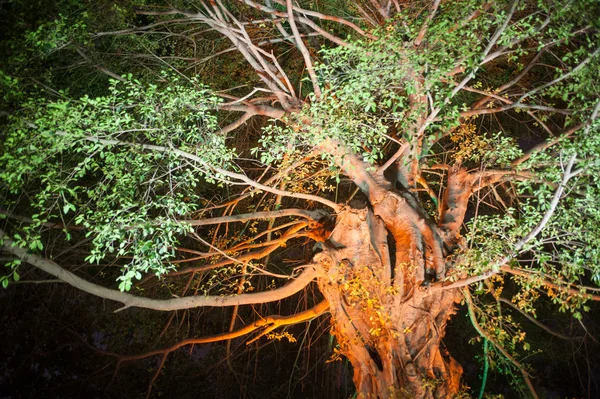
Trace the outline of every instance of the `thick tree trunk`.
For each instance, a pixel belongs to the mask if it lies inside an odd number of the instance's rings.
[[[318,282],[321,291],[330,305],[333,332],[340,346],[338,354],[347,356],[354,368],[354,382],[361,398],[450,398],[459,390],[462,367],[440,347],[448,319],[454,312],[454,304],[458,295],[455,290],[428,291],[429,282],[445,277],[445,254],[444,245],[436,227],[427,217],[419,212],[409,194],[405,197],[398,192],[386,191],[375,201],[371,191],[371,203],[377,202],[370,208],[361,210],[348,209],[338,215],[336,226],[322,252],[314,257],[323,269]]]

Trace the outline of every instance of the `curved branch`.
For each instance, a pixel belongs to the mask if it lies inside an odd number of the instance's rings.
[[[308,285],[318,275],[317,266],[310,264],[305,266],[303,271],[287,285],[273,290],[265,292],[244,294],[236,296],[200,296],[176,298],[163,300],[140,297],[127,293],[107,288],[90,282],[64,269],[54,262],[36,255],[30,254],[24,249],[14,245],[14,241],[5,236],[4,232],[0,229],[0,239],[4,240],[2,248],[6,251],[18,256],[21,260],[50,274],[78,289],[96,296],[122,303],[125,306],[115,311],[119,311],[131,307],[138,307],[161,311],[179,310],[205,306],[214,307],[223,307],[237,305],[257,304],[277,301],[290,296],[298,292]]]
[[[168,355],[176,350],[188,345],[204,344],[229,340],[247,335],[259,329],[264,329],[259,335],[246,343],[248,345],[279,327],[297,324],[303,322],[312,320],[322,315],[328,311],[329,306],[328,301],[324,300],[311,308],[302,312],[288,316],[273,315],[262,318],[237,330],[205,337],[185,339],[165,348],[157,349],[134,355],[122,355],[117,353],[100,350],[88,342],[69,326],[62,326],[69,331],[87,347],[93,351],[102,355],[108,356],[118,359],[113,374],[113,380],[118,372],[123,362],[139,360],[157,355],[162,355],[159,367],[153,377],[148,386],[147,397],[149,397],[153,384],[159,374],[159,372]]]

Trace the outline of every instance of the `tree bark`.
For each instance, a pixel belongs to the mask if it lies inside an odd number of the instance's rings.
[[[431,221],[397,192],[389,191],[371,208],[359,210],[347,209],[338,215],[336,226],[322,252],[314,257],[323,270],[317,281],[321,291],[329,303],[332,317],[332,329],[339,345],[338,354],[346,356],[354,367],[354,382],[360,398],[449,398],[459,391],[462,368],[441,346],[447,321],[454,312],[454,304],[458,297],[457,290],[428,290],[429,282],[444,276],[444,246],[437,229]]]

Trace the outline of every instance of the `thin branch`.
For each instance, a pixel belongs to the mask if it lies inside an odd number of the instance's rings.
[[[576,158],[576,154],[573,154],[569,160],[564,172],[563,178],[554,195],[548,209],[540,221],[531,232],[524,237],[515,244],[514,249],[515,252],[519,252],[523,247],[527,243],[533,239],[542,231],[554,213],[558,205],[560,199],[568,181],[576,175],[572,171]],[[505,261],[500,263],[503,264],[507,263],[509,261]]]
[[[371,26],[376,27],[379,25],[377,21],[366,11],[362,8],[358,2],[356,2],[355,6],[357,10]]]
[[[107,68],[93,62],[92,61],[82,50],[77,47],[75,47],[76,52],[88,63],[93,67],[99,71],[105,74],[114,79],[121,81],[125,81],[126,80],[117,74],[111,71]]]
[[[503,92],[517,83],[523,78],[536,63],[546,50],[546,47],[541,49],[527,65],[518,75],[495,90],[496,93],[501,93]]]
[[[517,166],[528,160],[532,155],[536,153],[544,150],[553,146],[557,144],[564,139],[572,137],[574,133],[575,133],[585,125],[583,124],[578,124],[573,126],[553,139],[539,144],[535,146],[530,149],[522,156],[511,163],[513,167]]]
[[[473,183],[471,187],[471,192],[473,193],[489,186],[503,181],[516,180],[525,180],[534,178],[535,174],[531,172],[512,170],[491,170],[486,170],[472,174],[473,179]]]
[[[536,88],[523,95],[518,99],[517,103],[522,102],[525,98],[529,97],[542,90],[562,81],[563,80],[568,78],[575,74],[585,66],[591,62],[594,57],[600,53],[600,47],[599,47],[578,65],[567,73],[564,74],[559,77]]]
[[[584,128],[584,134],[587,134],[593,122],[597,119],[600,112],[600,101],[598,101],[589,117],[585,123],[576,124],[564,132],[553,139],[539,144],[533,147],[524,154],[523,156],[512,162],[511,166],[516,166],[528,160],[533,154],[544,150],[556,144],[565,139],[573,136],[579,129]]]
[[[0,208],[0,215],[4,215],[9,218],[25,223],[31,223],[29,224],[35,223],[34,220],[28,217],[16,214],[5,209]],[[84,228],[80,226],[66,225],[62,223],[48,221],[41,224],[43,226],[47,228],[54,229],[82,230]]]
[[[514,0],[512,5],[503,23],[496,31],[490,40],[483,52],[480,58],[485,59],[502,34],[506,29],[517,7],[519,0]],[[469,81],[475,77],[476,73],[485,62],[482,62],[475,67],[462,79],[445,99],[444,98],[443,104],[448,104],[453,97],[467,85]],[[434,121],[444,105],[433,109],[417,132],[417,137],[423,134],[430,123]]]
[[[385,19],[389,18],[389,16],[388,14],[381,4],[378,3],[377,0],[369,0],[370,2],[380,15]]]
[[[530,270],[519,268],[512,267],[508,265],[504,265],[500,267],[501,271],[505,272],[522,277],[530,278],[533,275],[543,276],[541,280],[536,280],[544,286],[568,293],[574,295],[581,295],[588,299],[595,301],[600,301],[600,295],[587,293],[583,294],[580,289],[584,289],[588,287],[578,287],[579,289],[575,288],[571,286],[566,287],[556,283],[552,281],[548,278],[542,273],[538,271]]]
[[[230,111],[243,112],[248,113],[252,113],[256,115],[266,116],[278,120],[282,118],[286,113],[282,110],[274,107],[263,105],[256,105],[249,101],[242,101],[242,104],[231,103],[221,104],[218,105],[218,109]],[[216,94],[224,98],[224,95],[220,93]]]
[[[243,125],[251,118],[257,114],[253,112],[248,112],[244,114],[239,118],[237,120],[222,128],[221,128],[220,132],[225,135],[226,134],[234,130]]]
[[[242,254],[234,258],[226,256],[226,259],[218,262],[192,267],[180,270],[176,270],[169,273],[169,276],[176,276],[189,273],[207,271],[222,267],[234,263],[241,263],[248,262],[252,260],[261,259],[274,251],[280,247],[280,243],[278,243],[262,249],[258,251],[250,252]],[[291,238],[294,234],[307,225],[306,223],[298,223],[286,231],[283,235],[283,237]],[[142,283],[153,277],[149,275],[142,280]],[[197,259],[203,259],[207,257],[203,256]],[[201,242],[205,242],[203,239]],[[287,276],[285,277],[289,278],[291,277]],[[268,272],[264,274],[269,274]]]
[[[310,55],[301,37],[299,32],[294,18],[292,0],[286,0],[286,4],[288,17],[288,21],[295,38],[296,47],[298,48],[304,60],[309,76],[311,80],[315,96],[317,100],[321,98],[322,93],[318,83],[318,80],[316,75],[314,69]]]
[[[364,36],[375,41],[376,37],[366,32],[355,24],[350,21],[344,19],[339,17],[327,15],[322,13],[310,10],[303,9],[297,6],[293,6],[293,10],[299,13],[307,16],[311,16],[319,19],[326,20],[342,24],[348,26],[362,36]],[[257,4],[251,1],[238,0],[255,8],[255,6]],[[262,10],[274,14],[275,9],[271,9],[268,11],[263,8]],[[282,5],[285,5],[284,1],[276,0],[274,1]],[[305,23],[304,20],[300,20],[300,22]],[[251,5],[251,3],[256,4]]]
[[[377,169],[377,173],[382,175],[389,167],[397,161],[400,157],[404,155],[405,151],[410,148],[410,143],[408,142],[404,142],[400,147],[394,154],[392,157],[385,162],[382,166]]]

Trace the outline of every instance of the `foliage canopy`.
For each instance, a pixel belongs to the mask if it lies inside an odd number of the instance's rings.
[[[412,328],[399,323],[401,305],[409,300],[464,301],[477,334],[485,341],[485,365],[495,356],[522,374],[522,382],[533,396],[536,392],[520,359],[530,347],[518,322],[500,311],[500,303],[508,303],[512,312],[535,318],[538,300],[549,300],[581,320],[600,283],[600,5],[595,0],[551,1],[370,1],[346,2],[219,0],[168,4],[136,1],[129,5],[100,2],[84,10],[77,2],[61,1],[53,21],[26,16],[27,2],[12,1],[8,11],[22,22],[1,44],[9,56],[0,65],[3,110],[0,173],[3,251],[11,256],[1,282],[5,288],[23,275],[36,276],[26,262],[92,294],[134,307],[167,310],[211,306],[235,306],[230,331],[234,330],[239,305],[274,302],[296,294],[315,279],[324,299],[309,310],[243,331],[269,336],[276,327],[310,320],[329,309],[340,354],[348,356],[356,369],[360,351],[341,327],[343,301],[371,316],[367,330],[356,334],[367,348],[375,346],[373,336],[393,343],[402,334],[410,339]],[[434,371],[419,371],[433,380],[381,382],[390,395],[440,396],[458,391]],[[69,271],[60,259],[75,248],[86,250],[76,255],[86,273]],[[450,314],[439,311],[439,317],[436,352]],[[355,385],[364,395],[377,390],[363,382],[355,368]],[[102,265],[109,279],[93,282],[95,266]],[[380,368],[383,351],[368,358]],[[311,248],[315,240],[322,253],[288,248]],[[355,225],[351,215],[361,215],[365,228]],[[388,268],[387,287],[376,296]],[[325,282],[340,286],[335,296]],[[359,249],[370,239],[371,249]]]

